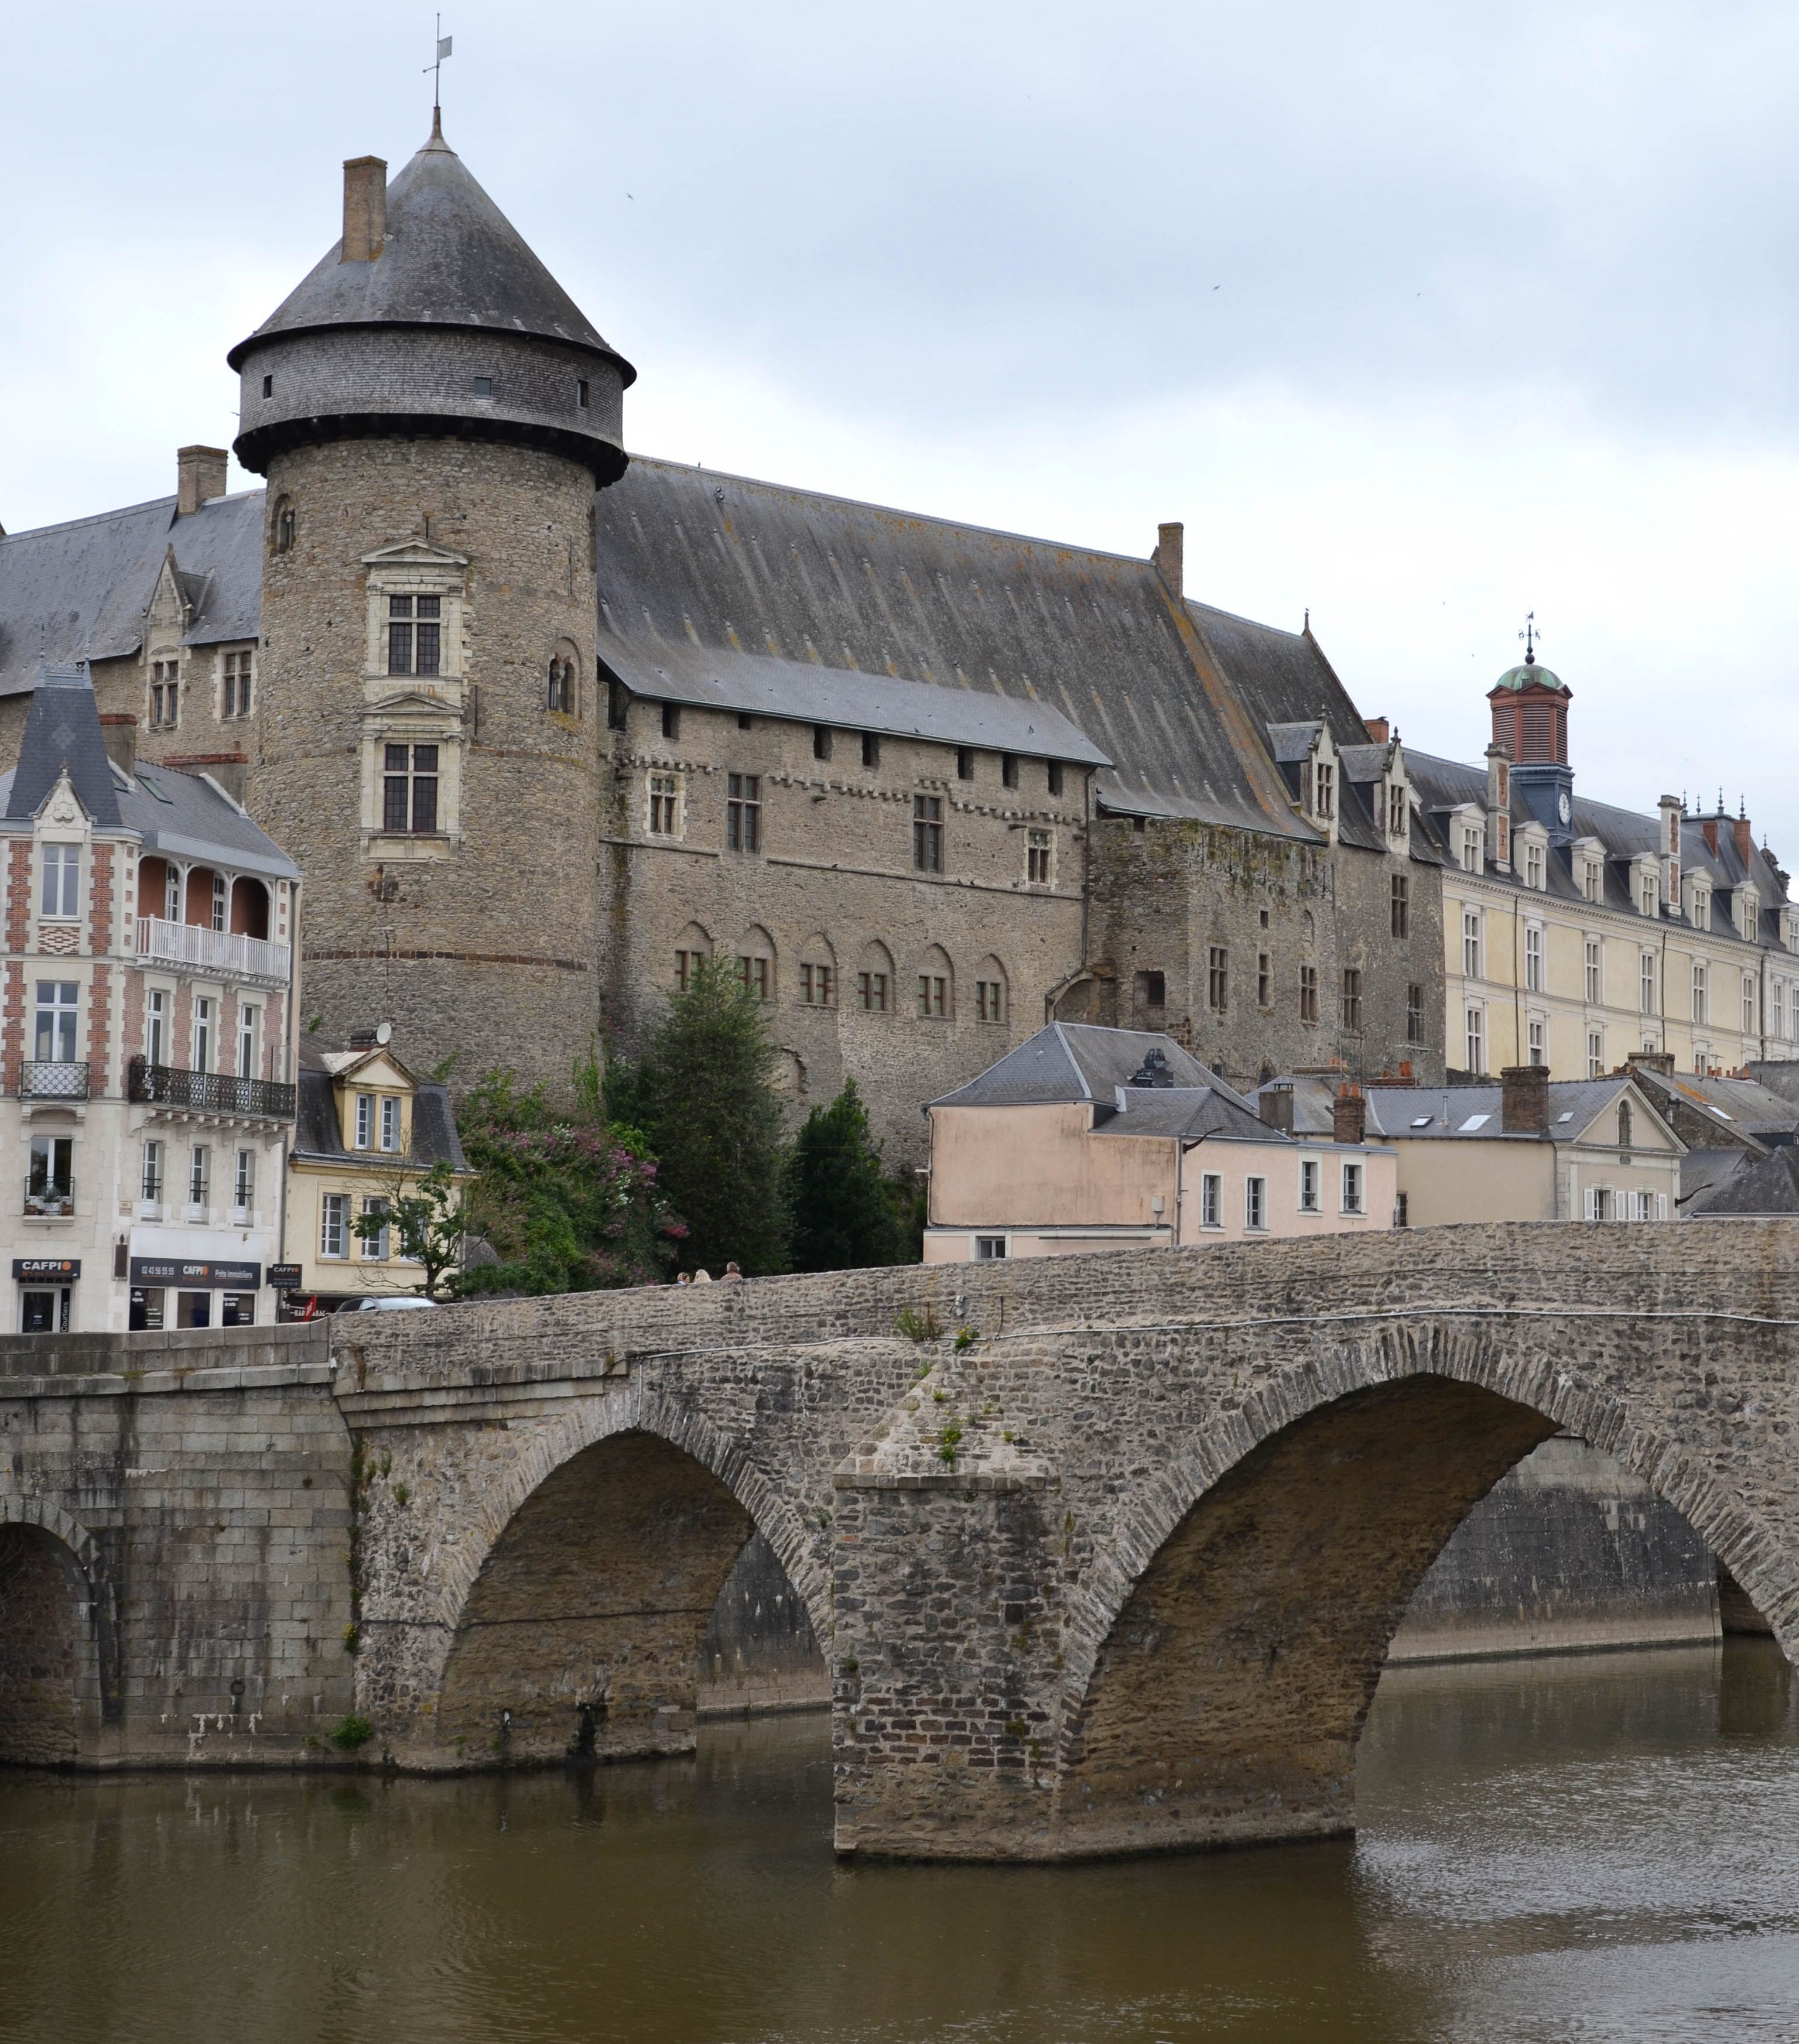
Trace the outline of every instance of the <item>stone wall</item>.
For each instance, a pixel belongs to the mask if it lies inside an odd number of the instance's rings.
[[[1265,837],[1191,821],[1100,817],[1092,831],[1093,902],[1088,951],[1097,977],[1071,991],[1061,1011],[1068,1018],[1171,1031],[1201,1059],[1240,1085],[1253,1085],[1265,1076],[1342,1061],[1353,1075],[1370,1078],[1409,1062],[1421,1083],[1440,1082],[1443,1067],[1441,896],[1436,869],[1394,855]],[[1342,1005],[1345,967],[1360,974],[1361,1028],[1345,1028]],[[1392,935],[1391,882],[1396,874],[1408,882],[1408,936]],[[1213,1006],[1212,951],[1226,954],[1225,1006]],[[1408,1037],[1408,988],[1420,989],[1420,1041]],[[1301,1012],[1301,974],[1315,974],[1317,1020]]]

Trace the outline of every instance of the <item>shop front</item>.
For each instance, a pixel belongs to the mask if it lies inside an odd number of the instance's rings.
[[[234,1259],[133,1255],[129,1258],[129,1327],[134,1331],[244,1326],[256,1323],[257,1297],[263,1281],[260,1263]]]

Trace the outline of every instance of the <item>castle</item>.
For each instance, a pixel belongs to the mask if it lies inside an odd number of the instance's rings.
[[[1186,597],[1178,524],[1143,560],[978,528],[625,453],[623,403],[635,372],[563,292],[448,144],[435,118],[431,138],[391,182],[377,158],[344,166],[342,239],[229,359],[242,381],[238,459],[267,489],[227,496],[223,450],[183,448],[175,497],[0,540],[0,756],[13,755],[41,662],[85,659],[116,747],[211,775],[301,866],[303,1016],[333,1036],[387,1019],[422,1070],[452,1058],[454,1085],[501,1065],[559,1088],[597,1035],[629,1049],[701,956],[725,958],[768,1009],[783,1085],[799,1108],[855,1078],[896,1159],[921,1151],[921,1103],[981,1071],[1051,1018],[1161,1028],[1236,1079],[1309,1066],[1443,1077],[1446,1005],[1442,876],[1450,839],[1423,806],[1398,737],[1360,716],[1314,638],[1236,618]]]

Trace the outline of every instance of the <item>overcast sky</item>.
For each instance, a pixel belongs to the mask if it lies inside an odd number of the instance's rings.
[[[1423,749],[1474,758],[1488,735],[1484,690],[1513,659],[1527,609],[1574,697],[1570,739],[1580,786],[1640,809],[1665,790],[1739,798],[1789,863],[1799,859],[1799,675],[1791,628],[1799,440],[1793,363],[1799,11],[1793,5],[1458,6],[997,4],[584,6],[484,0],[445,15],[447,138],[640,378],[625,401],[631,448],[1145,556],[1159,519],[1185,520],[1189,594],[1294,628],[1305,612],[1357,702]],[[0,305],[0,523],[14,532],[170,491],[178,444],[233,437],[236,387],[222,359],[336,238],[342,158],[372,152],[398,169],[429,132],[431,13],[385,4],[83,6],[6,10]]]

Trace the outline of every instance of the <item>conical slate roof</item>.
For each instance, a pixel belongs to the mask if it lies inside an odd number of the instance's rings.
[[[234,348],[226,359],[234,370],[258,340],[322,328],[387,325],[464,328],[543,337],[590,348],[618,363],[628,386],[636,373],[601,336],[443,139],[440,121],[434,117],[432,136],[387,186],[385,238],[381,253],[370,262],[342,261],[340,238],[257,332]]]
[[[17,765],[7,794],[4,816],[8,821],[33,819],[65,770],[83,808],[95,825],[115,828],[120,825],[120,812],[112,766],[106,749],[89,670],[84,663],[63,667],[44,664],[40,669],[26,720]]]

